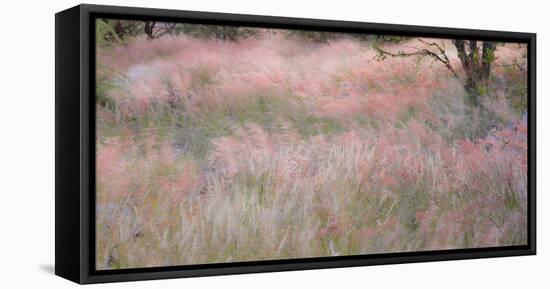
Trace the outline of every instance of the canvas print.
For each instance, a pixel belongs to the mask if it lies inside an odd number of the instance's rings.
[[[450,39],[362,34],[99,18],[95,20],[96,80],[95,86],[96,152],[95,265],[100,270],[237,262],[526,245],[528,241],[527,206],[527,44],[465,39]]]

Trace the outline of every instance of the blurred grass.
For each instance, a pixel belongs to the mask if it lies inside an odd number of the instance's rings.
[[[523,217],[526,209],[521,168],[514,167],[508,156],[519,152],[512,150],[500,155],[479,144],[493,131],[500,131],[526,109],[524,82],[516,70],[504,71],[509,85],[504,90],[507,102],[501,107],[500,99],[486,99],[489,105],[483,109],[466,105],[463,90],[453,81],[443,77],[437,81],[452,83],[445,89],[434,89],[427,101],[405,106],[395,114],[397,118],[383,118],[385,111],[375,111],[376,115],[360,110],[344,117],[325,116],[310,98],[296,95],[287,87],[273,87],[231,96],[221,93],[215,69],[199,65],[192,69],[187,91],[180,91],[168,76],[160,82],[168,92],[169,100],[154,97],[143,109],[138,106],[117,74],[105,68],[100,69],[96,84],[98,153],[107,155],[105,167],[114,170],[98,174],[97,261],[99,269],[328,256],[524,244],[527,236]],[[364,93],[405,93],[416,85],[414,75],[388,73],[388,83],[368,78],[362,80]],[[469,163],[458,142],[470,139],[478,154],[473,156],[491,165],[481,168]],[[248,127],[255,127],[269,142],[269,150],[258,151],[264,144]],[[206,161],[221,151],[230,164]],[[355,74],[347,73],[336,76],[336,85],[344,84]],[[222,136],[240,145],[233,148],[217,144]],[[503,88],[494,86],[488,93],[491,97]],[[509,149],[510,145],[491,140],[502,149]],[[472,213],[471,208],[480,204],[488,206]]]

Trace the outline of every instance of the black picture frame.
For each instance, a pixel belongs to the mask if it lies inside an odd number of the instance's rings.
[[[55,274],[81,284],[123,281],[266,272],[405,263],[528,255],[536,255],[536,34],[479,30],[324,20],[202,12],[92,5],[83,4],[57,13],[55,17],[55,121],[56,125],[55,148],[56,161],[55,226]],[[95,217],[95,37],[94,21],[95,17],[109,17],[113,18],[246,26],[361,33],[432,37],[437,38],[455,38],[526,43],[528,47],[528,243],[524,246],[448,250],[314,258],[192,265],[95,271]]]

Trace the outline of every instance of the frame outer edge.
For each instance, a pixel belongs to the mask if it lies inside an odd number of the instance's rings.
[[[77,28],[80,21],[79,8],[76,6],[55,14],[55,161],[55,274],[71,281],[80,283],[80,263],[82,257],[79,250],[81,238],[79,234],[81,227],[79,218],[80,210],[79,203],[81,199],[79,193],[78,168],[80,161],[78,153],[79,147],[79,114],[77,109],[80,100],[74,96],[79,93],[79,85],[78,81],[80,65],[78,61],[80,54],[78,49],[81,35]]]
[[[91,174],[90,170],[91,164],[91,142],[95,140],[95,136],[92,140],[90,136],[95,135],[95,127],[90,121],[90,110],[95,108],[90,100],[90,88],[94,85],[90,81],[91,70],[96,68],[90,66],[90,45],[95,45],[95,43],[90,43],[90,12],[87,4],[79,5],[80,23],[79,22],[80,36],[79,48],[80,56],[79,62],[80,68],[79,78],[80,87],[80,92],[79,96],[80,102],[79,110],[80,120],[80,187],[80,253],[81,257],[80,262],[80,284],[84,284],[89,283],[91,273],[94,268],[90,268],[90,258],[95,258],[95,256],[91,256],[90,239],[96,236],[89,234],[95,230],[91,226],[91,218],[95,218],[95,209],[90,211],[90,200],[93,195],[91,191]]]
[[[79,199],[77,205],[79,209],[78,260],[77,266],[79,271],[78,281],[72,280],[81,284],[173,278],[299,270],[422,262],[514,256],[536,254],[536,197],[535,142],[536,104],[536,35],[532,33],[493,31],[453,28],[356,22],[331,20],[294,18],[202,12],[82,4],[78,6],[79,22],[72,25],[79,24],[78,59],[79,75],[71,78],[79,77],[79,129],[79,172]],[[93,193],[90,189],[93,184],[90,160],[93,146],[91,137],[95,132],[95,125],[89,121],[95,118],[90,113],[95,109],[91,81],[93,77],[90,49],[91,31],[91,13],[133,16],[148,15],[146,17],[164,19],[169,18],[192,19],[204,21],[213,20],[220,22],[245,23],[289,26],[346,30],[354,29],[378,33],[391,32],[415,33],[448,38],[502,38],[510,41],[526,42],[530,44],[529,57],[529,96],[530,104],[529,127],[530,151],[529,166],[531,174],[529,195],[530,199],[530,244],[519,248],[485,248],[488,250],[424,252],[416,254],[396,254],[384,256],[365,256],[355,259],[333,259],[327,258],[320,261],[300,259],[277,263],[246,264],[230,266],[223,264],[202,269],[196,268],[183,269],[177,268],[144,272],[112,271],[105,273],[98,273],[91,267],[91,257],[90,238],[94,238],[91,218],[95,218],[95,209],[90,207]],[[56,66],[58,56],[56,46]],[[58,116],[56,111],[56,126]]]
[[[529,222],[530,220],[530,247],[532,251],[532,254],[537,254],[537,206],[536,198],[537,190],[537,165],[536,158],[537,136],[536,138],[537,130],[536,126],[537,108],[536,103],[537,94],[536,75],[537,57],[536,33],[530,34],[529,44],[528,61],[529,89],[528,93],[530,114],[528,116],[529,144],[528,148],[530,155],[528,162],[529,178],[530,178],[528,186],[529,186],[528,194],[530,199],[529,203],[530,207]]]

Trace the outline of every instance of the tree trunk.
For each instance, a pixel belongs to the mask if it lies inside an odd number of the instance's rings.
[[[487,94],[488,83],[490,76],[491,65],[494,60],[495,43],[487,41],[482,41],[481,58],[477,40],[472,40],[468,41],[468,51],[466,48],[466,41],[462,40],[453,40],[453,44],[456,46],[458,56],[466,76],[465,87],[470,103],[475,106],[479,106],[480,102],[479,97]]]
[[[145,24],[144,31],[148,38],[150,40],[154,39],[154,27],[156,23],[153,21],[146,21]]]

